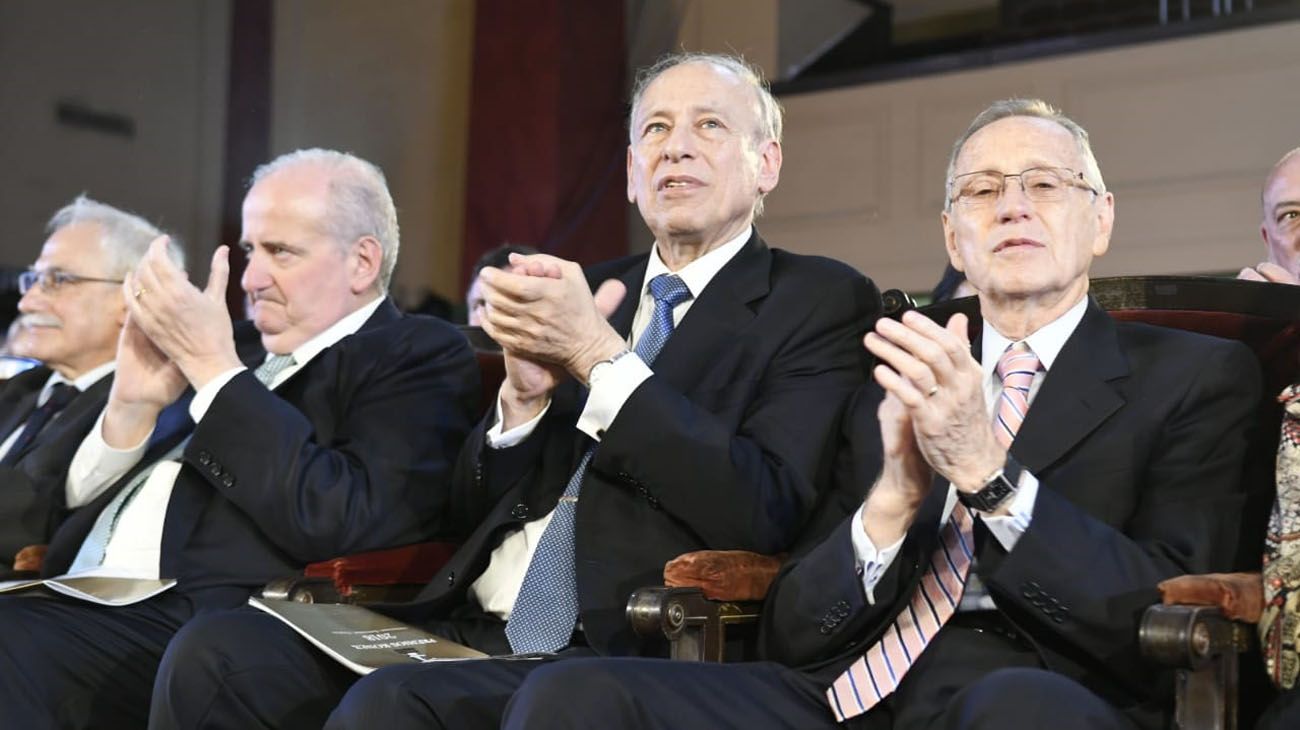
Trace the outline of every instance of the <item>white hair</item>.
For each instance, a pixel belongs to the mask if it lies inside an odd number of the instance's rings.
[[[100,233],[100,245],[108,260],[111,276],[120,277],[134,269],[146,253],[150,243],[164,232],[139,216],[94,200],[82,194],[56,212],[49,220],[46,226],[47,235],[71,225],[84,223],[98,226]],[[171,259],[181,268],[185,268],[185,257],[181,242],[174,235],[168,234],[172,239],[167,251]]]
[[[1088,133],[1078,124],[1049,103],[1040,99],[1011,98],[994,102],[977,116],[954,144],[949,158],[945,180],[945,210],[951,210],[951,190],[957,159],[964,144],[979,130],[997,121],[1012,117],[1028,117],[1045,119],[1056,123],[1068,131],[1074,139],[1082,159],[1084,180],[1100,195],[1104,194],[1106,189],[1097,161],[1091,147]]]
[[[662,56],[653,64],[638,71],[633,86],[629,116],[629,136],[635,135],[635,131],[632,126],[637,116],[642,98],[648,87],[663,73],[677,66],[689,64],[707,64],[738,77],[753,89],[759,109],[758,127],[754,135],[756,143],[771,140],[781,143],[783,133],[783,108],[773,95],[761,69],[741,58],[725,54],[690,52],[678,52]],[[766,193],[760,193],[755,203],[754,214],[761,215]]]
[[[381,259],[378,283],[380,292],[387,292],[398,257],[400,238],[396,209],[383,173],[378,166],[352,154],[313,147],[286,153],[257,168],[252,175],[250,187],[268,176],[291,167],[320,165],[329,173],[329,196],[326,218],[321,223],[325,232],[343,246],[349,246],[362,237],[371,236],[378,240],[381,248]]]

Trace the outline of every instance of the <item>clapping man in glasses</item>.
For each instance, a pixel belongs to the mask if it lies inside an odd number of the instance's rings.
[[[1258,367],[1244,346],[1191,333],[1113,320],[1088,296],[1090,264],[1109,247],[1115,207],[1082,127],[1037,99],[996,102],[977,117],[953,147],[941,217],[949,260],[977,288],[982,323],[972,344],[965,315],[938,324],[917,313],[879,322],[864,344],[881,361],[872,374],[886,394],[877,413],[884,466],[860,508],[778,577],[768,595],[760,644],[768,661],[737,665],[655,663],[648,660],[579,660],[540,667],[515,696],[503,728],[837,728],[1167,728],[1171,677],[1161,682],[1138,655],[1138,623],[1145,607],[1157,601],[1157,582],[1177,574],[1228,569],[1240,538],[1240,473],[1259,386]]]
[[[21,549],[46,543],[69,504],[64,495],[64,481],[72,456],[104,405],[111,384],[119,334],[126,310],[120,286],[123,276],[135,266],[160,231],[144,219],[81,195],[56,213],[47,224],[48,237],[34,266],[20,275],[20,354],[40,361],[42,365],[7,380],[0,392],[0,565],[7,568]],[[179,245],[171,249],[178,264],[184,263]],[[36,568],[37,564],[19,564],[18,568]]]

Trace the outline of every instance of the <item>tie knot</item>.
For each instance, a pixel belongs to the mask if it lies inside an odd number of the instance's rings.
[[[77,388],[70,384],[61,382],[53,385],[49,396],[44,405],[47,409],[59,410],[65,406],[80,392]]]
[[[649,285],[652,296],[657,301],[666,303],[669,307],[674,307],[691,297],[690,291],[680,277],[674,274],[660,274],[652,279]]]
[[[274,355],[265,361],[262,365],[258,367],[254,374],[257,379],[269,388],[271,384],[279,373],[288,367],[292,366],[295,362],[294,358],[292,354]]]
[[[1015,343],[1008,348],[999,359],[996,370],[1000,379],[1005,382],[1008,378],[1019,379],[1027,377],[1031,380],[1040,367],[1040,361],[1037,355],[1023,341]]]

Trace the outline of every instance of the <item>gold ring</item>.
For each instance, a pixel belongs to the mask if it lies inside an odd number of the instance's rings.
[[[937,384],[931,387],[927,392],[927,397],[931,397],[935,395],[940,389]]]
[[[136,300],[139,300],[143,294],[145,294],[147,290],[144,288],[140,288],[135,291],[133,295]]]

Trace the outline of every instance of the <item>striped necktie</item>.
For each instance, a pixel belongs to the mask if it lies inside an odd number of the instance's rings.
[[[931,556],[917,588],[908,604],[884,632],[881,638],[843,672],[827,690],[827,700],[839,723],[864,713],[895,690],[928,643],[954,614],[961,601],[973,556],[973,515],[964,505],[956,503],[948,520],[940,528],[940,544]],[[1027,412],[1030,387],[1040,362],[1024,342],[1010,346],[999,360],[996,370],[1003,383],[993,424],[996,439],[1005,447],[1009,447]]]
[[[538,543],[527,569],[505,631],[513,651],[517,653],[554,652],[568,645],[572,637],[579,613],[574,554],[574,523],[578,496],[596,445],[587,448],[577,468],[571,477]],[[650,290],[655,302],[652,318],[636,345],[635,352],[646,365],[652,365],[674,329],[672,312],[675,306],[692,297],[689,289],[677,275],[661,274],[650,281]]]

